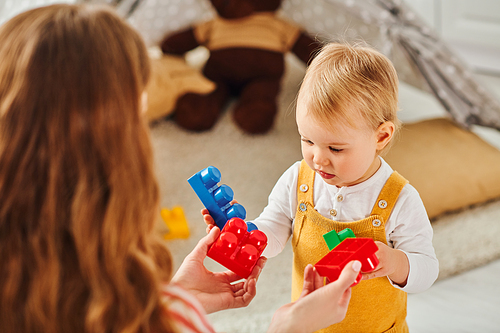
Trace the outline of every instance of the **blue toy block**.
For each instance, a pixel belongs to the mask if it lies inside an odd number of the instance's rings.
[[[250,222],[246,222],[247,226],[247,231],[250,232],[254,230],[258,230],[258,228],[254,223]]]
[[[334,230],[331,231],[323,235],[323,237],[330,251],[338,245],[344,240],[347,238],[355,238],[355,235],[351,229],[347,228],[338,233]]]
[[[234,193],[229,186],[225,185],[217,186],[221,179],[221,173],[216,167],[210,166],[198,172],[187,180],[203,204],[207,209],[221,231],[229,219],[237,217],[235,218],[245,219],[246,215],[246,211],[242,205],[229,203],[233,200]]]

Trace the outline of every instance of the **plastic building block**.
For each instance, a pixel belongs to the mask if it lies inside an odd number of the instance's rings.
[[[208,252],[208,256],[225,267],[243,278],[248,278],[259,258],[267,245],[267,236],[261,231],[257,230],[247,231],[247,225],[241,218],[232,218],[227,222],[218,238],[210,248]]]
[[[190,236],[189,228],[183,209],[179,206],[175,206],[170,210],[165,208],[161,209],[160,213],[163,220],[168,230],[166,234],[164,235],[164,239],[187,238]]]
[[[232,190],[229,186],[225,185],[218,186],[217,184],[221,179],[221,174],[219,170],[213,166],[209,166],[190,177],[188,181],[191,186],[211,215],[219,229],[222,230],[228,220],[235,217],[243,219],[246,217],[246,212],[243,206],[239,204],[231,204],[234,195]]]
[[[323,235],[323,237],[330,251],[338,245],[344,240],[347,238],[355,238],[355,234],[354,233],[351,229],[347,228],[338,233],[334,230],[331,231]]]
[[[378,248],[372,238],[347,238],[316,263],[314,267],[321,276],[326,276],[331,281],[337,280],[342,270],[348,262],[355,260],[360,261],[362,265],[361,270],[363,272],[371,272],[378,266],[379,262],[375,254],[377,252]],[[361,272],[360,272],[352,286],[354,286],[360,282],[362,277]]]
[[[247,226],[247,231],[250,232],[254,230],[258,230],[258,228],[254,223],[250,222],[246,222]]]

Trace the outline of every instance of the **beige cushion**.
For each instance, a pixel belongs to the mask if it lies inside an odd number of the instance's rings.
[[[500,151],[487,143],[474,134],[457,126],[447,119],[432,119],[412,124],[405,124],[399,137],[384,159],[396,170],[407,179],[419,192],[430,218],[435,217],[443,213],[457,210],[500,197]]]
[[[206,94],[212,92],[215,88],[215,84],[211,81],[204,77],[202,73],[197,69],[188,65],[182,57],[170,56],[162,56],[158,58],[151,58],[151,75],[150,80],[146,89],[148,93],[148,107],[145,115],[150,122],[166,116],[172,113],[175,107],[178,98],[189,92],[195,93]]]

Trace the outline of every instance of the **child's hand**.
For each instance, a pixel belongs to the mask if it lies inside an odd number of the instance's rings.
[[[208,210],[209,209],[203,208],[201,211],[204,221],[207,225],[206,231],[207,233],[208,234],[212,228],[216,226],[215,222],[213,218],[210,214]]]
[[[390,280],[402,287],[406,285],[409,272],[409,263],[406,254],[400,250],[394,249],[379,241],[374,241],[378,247],[376,255],[380,263],[374,271],[367,273],[363,273],[363,280],[386,276],[388,276]]]
[[[207,225],[206,231],[207,233],[208,234],[213,227],[216,226],[215,222],[213,218],[210,214],[208,210],[209,209],[203,208],[201,211],[204,221]],[[238,202],[235,200],[233,200],[229,203],[234,204]]]

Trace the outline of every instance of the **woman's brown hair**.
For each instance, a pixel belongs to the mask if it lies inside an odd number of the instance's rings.
[[[170,278],[171,264],[169,252],[153,231],[158,211],[159,192],[153,169],[152,151],[147,127],[141,116],[140,98],[149,77],[149,64],[146,49],[140,36],[109,8],[79,5],[53,5],[32,10],[18,15],[0,27],[0,325],[2,332],[161,332],[172,331],[168,317],[162,307],[160,293],[161,284]]]

